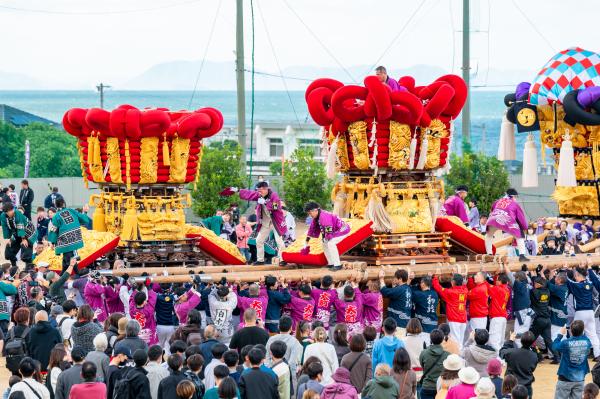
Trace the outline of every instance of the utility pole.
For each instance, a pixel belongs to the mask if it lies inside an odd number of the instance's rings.
[[[95,87],[97,88],[97,89],[100,95],[100,108],[103,109],[104,107],[104,90],[107,89],[111,88],[111,86],[101,83]]]
[[[242,151],[244,162],[244,171],[246,166],[246,141],[245,118],[245,99],[244,54],[244,44],[243,13],[243,0],[236,0],[236,67],[237,89],[237,119],[238,141]]]
[[[463,20],[462,29],[462,75],[467,87],[467,98],[462,111],[462,147],[463,153],[466,151],[470,151],[471,140],[470,139],[470,64],[470,17],[469,0],[463,0],[463,11],[462,16]]]

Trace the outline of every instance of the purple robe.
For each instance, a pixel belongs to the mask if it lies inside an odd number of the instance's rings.
[[[84,297],[87,304],[94,310],[97,320],[102,323],[108,316],[106,305],[105,296],[105,286],[98,283],[92,281],[88,281],[85,287],[84,292]]]
[[[312,288],[311,295],[314,301],[316,310],[315,313],[315,319],[321,321],[328,330],[331,316],[331,310],[333,306],[333,299],[337,297],[337,291],[334,289],[321,290],[323,289]]]
[[[332,213],[322,210],[320,210],[318,219],[313,219],[307,233],[308,237],[318,238],[322,233],[324,240],[329,240],[346,235],[350,232],[350,228],[348,224]]]
[[[523,238],[522,231],[526,231],[528,227],[528,224],[521,207],[512,197],[503,197],[492,204],[492,209],[487,222],[487,226],[492,226],[508,234],[518,238]]]
[[[124,307],[123,303],[119,297],[120,285],[116,285],[114,288],[108,285],[104,287],[104,292],[108,314],[117,313],[124,313]]]
[[[240,322],[239,327],[240,329],[244,327],[244,320],[243,316],[246,309],[251,308],[255,310],[257,315],[257,319],[263,322],[266,320],[266,312],[268,304],[268,294],[265,288],[261,287],[259,291],[258,297],[248,297],[239,295],[236,288],[234,287],[237,297],[237,307],[240,308]]]
[[[299,322],[303,320],[310,322],[313,320],[315,305],[315,301],[311,297],[306,299],[304,298],[300,298],[297,291],[291,291],[291,301],[288,305],[290,309],[290,316],[293,322],[293,329],[295,329]]]
[[[349,301],[344,299],[341,300],[336,296],[333,303],[336,310],[336,314],[337,322],[344,322],[348,328],[348,336],[362,333],[363,313],[363,301],[362,292],[357,288],[354,289],[355,294],[354,299]]]
[[[469,218],[467,212],[465,203],[462,198],[457,195],[451,195],[444,203],[442,209],[442,215],[449,216],[454,216],[458,217],[465,223],[469,223]]]
[[[278,234],[282,237],[287,233],[287,227],[285,221],[285,216],[282,209],[281,201],[277,194],[269,189],[269,193],[265,199],[265,206],[270,215],[274,227]],[[257,191],[244,189],[239,189],[239,195],[241,199],[249,201],[257,201],[261,196]],[[257,225],[256,232],[260,231],[261,227],[263,206],[257,203],[256,207]]]
[[[189,311],[195,308],[199,304],[201,300],[201,296],[198,292],[191,288],[186,294],[187,301],[179,303],[174,306],[176,314],[181,324],[187,324],[187,320]]]
[[[406,91],[406,89],[400,86],[398,82],[394,79],[388,76],[385,83],[391,90],[392,92],[401,91]]]
[[[159,342],[156,334],[156,330],[155,307],[157,299],[157,294],[154,290],[150,289],[147,292],[147,303],[142,307],[137,307],[135,303],[135,295],[132,293],[130,300],[130,312],[131,318],[137,320],[140,324],[141,328],[139,336],[142,339],[150,346]]]
[[[382,320],[383,312],[383,298],[380,292],[365,292],[362,294],[363,306],[363,326],[373,326],[379,334],[380,330],[381,331],[383,319]]]

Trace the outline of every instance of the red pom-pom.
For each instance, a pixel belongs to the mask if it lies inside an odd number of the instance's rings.
[[[339,89],[333,94],[332,101],[332,106],[335,116],[345,122],[352,122],[365,119],[364,105],[356,103],[356,100],[365,100],[369,91],[364,87],[353,85],[348,85]]]
[[[369,97],[371,97],[376,109],[376,118],[382,120],[386,120],[390,118],[392,114],[392,108],[390,98],[390,89],[380,81],[377,76],[367,76],[364,80],[364,85],[369,91]]]

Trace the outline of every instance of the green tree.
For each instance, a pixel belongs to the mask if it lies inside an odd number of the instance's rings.
[[[24,127],[18,128],[6,123],[0,123],[0,158],[2,162],[0,169],[0,177],[22,177],[24,172],[25,154],[25,140],[30,141],[30,168],[29,177],[58,177],[81,176],[80,162],[75,138],[64,131],[55,127],[39,123],[33,123]]]
[[[192,209],[197,216],[204,217],[208,217],[214,215],[216,210],[227,208],[230,203],[238,202],[230,197],[222,197],[218,195],[223,189],[230,186],[237,187],[245,187],[245,171],[241,148],[236,141],[228,140],[221,142],[213,142],[203,149],[202,161],[200,167],[200,175],[196,190],[191,191],[193,200]]]
[[[450,171],[445,178],[447,195],[454,194],[456,187],[460,185],[465,185],[469,188],[468,199],[476,199],[478,202],[478,207],[481,213],[488,213],[493,202],[502,196],[509,187],[508,173],[503,163],[495,157],[472,153],[468,153],[460,157],[453,153],[450,159],[451,165]]]
[[[330,195],[333,185],[333,181],[327,178],[325,168],[323,163],[314,159],[314,150],[298,148],[292,155],[290,162],[285,163],[283,170],[283,184],[285,201],[292,214],[299,216],[303,215],[304,204],[309,201],[316,201],[325,209],[330,209]],[[280,161],[270,164],[271,173],[275,175],[281,175],[282,170]]]

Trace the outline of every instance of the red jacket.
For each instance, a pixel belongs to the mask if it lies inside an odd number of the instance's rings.
[[[488,284],[485,282],[479,284],[475,284],[473,278],[469,278],[468,281],[467,286],[469,290],[468,296],[469,304],[469,314],[471,318],[478,318],[487,317],[489,312],[488,299],[489,301],[488,288]]]
[[[456,286],[449,288],[445,288],[441,286],[437,278],[438,277],[433,277],[433,288],[446,303],[446,312],[447,320],[451,322],[466,323],[467,320],[466,305],[468,290],[466,286]]]
[[[507,305],[510,298],[510,290],[508,286],[504,284],[498,285],[489,285],[489,293],[491,300],[490,305],[489,316],[490,318],[499,317],[507,318]]]

